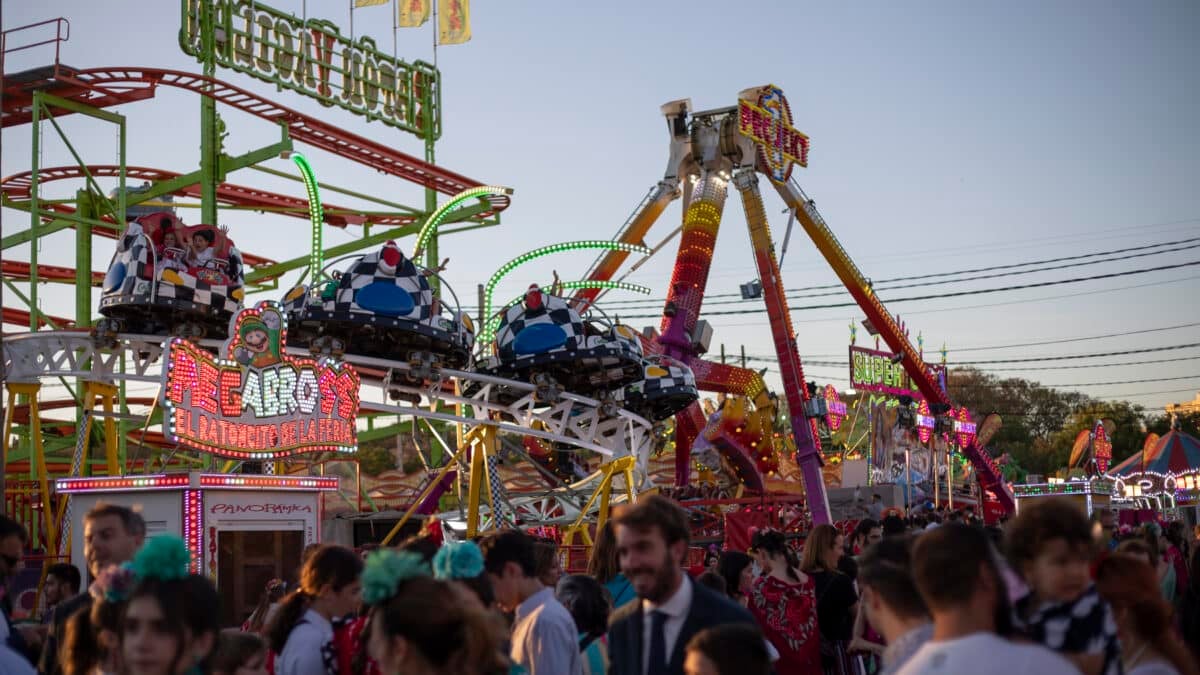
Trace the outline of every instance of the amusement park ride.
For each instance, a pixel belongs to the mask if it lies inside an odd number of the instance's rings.
[[[744,90],[733,107],[693,112],[687,99],[662,106],[669,130],[668,170],[613,240],[558,243],[512,260],[489,282],[479,316],[467,314],[440,275],[439,236],[497,223],[512,191],[482,184],[433,164],[433,144],[440,132],[440,74],[426,63],[408,64],[377,52],[367,38],[351,43],[327,23],[278,13],[278,21],[297,25],[315,82],[274,63],[290,89],[337,97],[320,85],[354,80],[317,49],[328,39],[389,66],[394,76],[379,104],[394,126],[424,139],[427,158],[418,159],[215,78],[214,65],[235,65],[239,34],[226,1],[184,3],[183,47],[204,64],[204,75],[152,68],[70,68],[57,60],[65,20],[46,22],[58,30],[54,65],[4,77],[3,128],[32,125],[33,168],[0,182],[4,207],[30,213],[30,228],[4,236],[4,283],[29,309],[4,308],[4,322],[30,329],[4,338],[4,382],[8,395],[3,442],[5,479],[33,478],[32,528],[45,551],[69,552],[70,494],[154,487],[199,490],[217,478],[171,483],[174,472],[204,469],[229,475],[276,474],[276,478],[246,478],[296,490],[324,461],[345,461],[357,442],[398,433],[353,421],[395,418],[456,431],[456,443],[430,433],[444,452],[385,541],[415,515],[438,516],[438,500],[457,483],[464,491],[467,536],[507,523],[556,524],[590,544],[589,524],[605,520],[611,502],[654,487],[647,468],[664,420],[675,416],[675,486],[700,478],[760,494],[798,465],[812,521],[830,522],[817,433],[824,399],[809,394],[760,190],[760,174],[774,187],[930,403],[950,406],[946,393],[791,175],[794,165],[807,166],[808,138],[793,128],[787,100],[773,85]],[[796,455],[790,457],[772,433],[779,406],[759,372],[704,360],[712,333],[701,312],[718,229],[730,183],[742,198],[790,417]],[[201,169],[185,174],[124,164],[125,118],[110,108],[153,98],[160,87],[178,87],[201,96]],[[649,254],[641,242],[670,202],[682,196],[684,206],[680,245],[660,327],[640,332],[606,318],[597,303],[605,289],[632,287],[612,280],[631,253]],[[311,170],[294,145],[316,147],[426,188],[423,210],[324,186],[383,206],[383,214],[323,204]],[[241,251],[217,221],[217,208],[263,210],[311,221],[314,242],[310,256],[279,262]],[[42,120],[49,120],[70,147],[55,119],[73,113],[115,124],[122,148],[118,165],[39,166]],[[540,255],[597,248],[603,253],[583,280],[532,288],[495,312],[490,297],[499,276]],[[277,123],[280,140],[236,158],[223,154],[217,105]],[[282,155],[297,160],[307,200],[229,182],[226,175]],[[39,265],[36,241],[68,227],[76,230],[76,269]],[[53,281],[75,283],[76,315],[72,320],[47,316],[38,309],[37,287]],[[1013,499],[987,452],[970,443],[964,449],[985,488],[1009,510]],[[529,461],[543,488],[517,491],[501,479],[499,465]],[[599,458],[571,482],[547,467],[547,458],[568,454]],[[201,199],[201,224],[185,225],[164,202],[170,196]],[[116,253],[103,274],[92,272],[92,235],[117,239]],[[58,180],[84,180],[74,200],[43,200],[42,185]],[[252,295],[278,290],[280,276],[299,269],[306,276],[275,303],[251,303]],[[43,382],[78,380],[69,402],[38,402]],[[362,229],[354,242],[325,248],[320,231],[326,226]],[[197,554],[209,562],[216,552],[198,520],[187,522]],[[351,400],[357,409],[338,424],[286,416],[342,410]],[[126,383],[159,384],[152,402],[125,396]],[[728,394],[723,407],[706,416],[698,390]],[[42,412],[66,405],[78,410],[75,421],[47,422]],[[96,419],[103,420],[103,461],[90,458]],[[159,462],[125,450],[133,445],[162,449]],[[30,244],[28,262],[7,260],[9,249]],[[92,288],[99,286],[101,320],[92,321]],[[98,187],[100,178],[117,178],[111,197]],[[147,182],[140,190],[125,189],[130,178]],[[30,282],[27,298],[13,281]],[[401,246],[416,234],[409,255]]]

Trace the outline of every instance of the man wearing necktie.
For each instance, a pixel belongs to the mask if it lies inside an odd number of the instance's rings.
[[[638,602],[630,602],[614,613],[609,629],[610,675],[683,675],[684,647],[696,633],[705,628],[726,623],[744,623],[757,626],[747,610],[727,598],[692,581],[682,568],[689,544],[689,532],[686,514],[678,505],[664,497],[656,495],[645,498],[618,513],[615,518],[618,556],[622,571],[630,581],[639,598]]]

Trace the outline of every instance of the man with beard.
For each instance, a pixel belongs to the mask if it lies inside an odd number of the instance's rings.
[[[497,604],[503,609],[514,613],[511,641],[511,659],[532,675],[582,675],[578,632],[573,617],[555,597],[553,588],[545,586],[537,575],[537,561],[534,538],[518,530],[502,530],[483,539],[479,544],[484,557],[484,568],[492,584]]]
[[[703,629],[730,623],[745,623],[757,628],[752,615],[744,608],[690,579],[682,569],[689,543],[689,532],[686,515],[680,507],[665,497],[654,495],[641,500],[622,511],[615,518],[615,530],[620,567],[638,595],[639,601],[628,603],[614,614],[609,627],[610,675],[683,675],[685,647],[694,635]]]
[[[144,542],[146,531],[145,522],[141,515],[124,506],[102,502],[93,507],[84,517],[84,555],[91,580],[95,580],[106,567],[129,561]],[[52,622],[42,654],[39,670],[43,675],[61,675],[58,650],[65,636],[65,627],[69,618],[79,611],[90,611],[92,599],[86,591],[55,606]]]

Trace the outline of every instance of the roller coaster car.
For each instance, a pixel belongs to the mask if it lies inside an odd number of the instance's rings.
[[[417,266],[403,254],[394,242],[389,241],[378,251],[358,257],[346,272],[334,274],[331,280],[308,286],[296,286],[284,298],[289,326],[289,343],[307,346],[314,351],[326,351],[333,344],[332,351],[393,360],[403,360],[427,366],[433,361],[444,367],[458,369],[467,365],[474,342],[474,327],[469,315],[451,307],[433,292],[427,277],[437,273]],[[452,292],[443,281],[442,290]]]
[[[104,280],[99,310],[107,319],[98,323],[98,331],[225,337],[231,317],[241,309],[244,296],[242,256],[223,228],[207,225],[186,226],[171,212],[158,212],[131,220],[120,239]]]
[[[682,410],[698,399],[698,391],[694,375],[690,368],[681,362],[664,355],[649,355],[644,359],[642,379],[626,387],[624,391],[624,404],[626,408],[652,421],[661,421]]]
[[[538,384],[547,382],[579,395],[601,398],[642,378],[644,360],[636,333],[627,326],[611,324],[600,315],[585,320],[564,298],[547,293],[533,284],[522,300],[503,310],[495,345],[495,354],[479,360],[475,365],[476,372]]]

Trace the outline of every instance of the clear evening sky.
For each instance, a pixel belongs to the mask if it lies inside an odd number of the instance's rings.
[[[1068,256],[1200,236],[1200,4],[1193,2],[550,2],[479,0],[472,3],[473,41],[436,50],[443,79],[444,135],[437,148],[437,162],[477,180],[512,186],[516,192],[500,226],[442,240],[451,283],[464,303],[474,306],[475,288],[508,258],[544,244],[581,238],[609,238],[664,171],[668,136],[657,107],[668,100],[691,97],[695,110],[733,105],[741,88],[774,82],[788,94],[797,127],[813,139],[809,167],[795,174],[861,269],[874,280]],[[926,342],[927,354],[946,343],[951,362],[1107,352],[1199,342],[1200,326],[1121,337],[1014,349],[954,350],[1098,335],[1200,322],[1200,268],[1192,267],[1045,288],[890,305]],[[5,0],[4,29],[63,15],[73,26],[61,60],[77,68],[142,65],[199,72],[200,66],[178,48],[179,2],[34,2]],[[1152,408],[1192,397],[1200,385],[1200,348],[1167,352],[1026,365],[997,363],[988,368],[1052,385],[1147,380],[1128,384],[1072,387],[1101,398],[1125,398]],[[198,167],[198,101],[193,95],[163,88],[155,99],[119,108],[129,121],[128,164],[188,172]],[[229,210],[220,217],[241,249],[281,260],[307,253],[307,224],[300,220]],[[879,293],[892,298],[1096,275],[1200,260],[1200,248],[1091,266]],[[217,77],[413,154],[422,153],[418,139],[229,71]],[[862,319],[857,307],[798,311],[794,314],[802,356],[811,361],[845,361],[849,322]],[[708,293],[733,293],[755,274],[737,194],[727,203]],[[323,181],[421,206],[424,198],[416,187],[302,146]],[[771,347],[765,313],[708,316],[730,354],[769,355]],[[782,268],[787,288],[833,283],[836,278],[798,227]],[[62,123],[87,162],[116,163],[116,134],[109,126],[73,116]],[[594,256],[583,253],[539,261],[515,271],[497,295],[506,299],[557,270],[564,279],[579,277]],[[227,110],[229,154],[240,154],[278,139],[270,124]],[[1,174],[26,171],[30,163],[30,126],[4,129]],[[391,6],[355,10],[354,29],[392,51]],[[676,248],[673,244],[629,278],[664,296]],[[432,60],[432,28],[401,29],[397,48],[401,58]],[[74,234],[63,232],[43,242],[42,262],[73,266]],[[303,197],[300,185],[246,169],[229,180]],[[350,29],[348,1],[309,0],[306,11]],[[44,311],[71,315],[71,289],[47,286]],[[7,72],[49,62],[53,53],[44,48],[13,55]],[[809,378],[846,387],[847,368],[811,365]],[[651,232],[648,243],[656,243],[680,221],[677,201]],[[781,243],[787,219],[779,199],[766,196],[775,237]],[[51,139],[44,151],[45,167],[72,163],[63,143]],[[5,233],[28,228],[27,215],[3,211]],[[113,242],[96,238],[95,269],[105,269]],[[348,242],[356,233],[327,228],[326,243]],[[845,301],[844,295],[793,300],[793,306]],[[79,185],[48,185],[45,196],[66,197]],[[301,14],[300,0],[273,0],[267,4]],[[1168,356],[1185,359],[1154,365],[1112,365]],[[760,304],[709,305],[711,311],[758,308]],[[28,247],[5,251],[7,257],[28,260]],[[277,158],[267,165],[291,173],[292,163]],[[1095,365],[1090,368],[1043,370],[1044,365]],[[354,200],[327,193],[327,201],[352,205]],[[184,219],[196,223],[199,211],[185,208]],[[638,328],[658,320],[630,318]],[[613,292],[612,302],[638,298]]]

